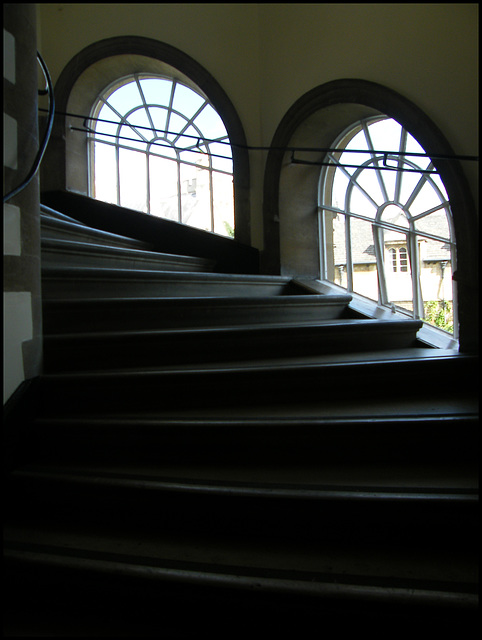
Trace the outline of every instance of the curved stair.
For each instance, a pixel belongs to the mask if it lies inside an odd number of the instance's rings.
[[[316,295],[288,277],[216,273],[211,261],[156,252],[147,245],[90,228],[44,206],[42,220],[45,373],[30,387],[31,422],[24,424],[17,461],[7,476],[4,566],[8,585],[7,626],[14,635],[191,637],[202,631],[222,638],[283,632],[304,635],[335,624],[347,633],[384,628],[388,637],[403,637],[414,627],[427,633],[470,630],[477,613],[477,450],[478,409],[473,357],[422,347],[417,341],[418,322],[361,319],[350,310],[350,296]]]

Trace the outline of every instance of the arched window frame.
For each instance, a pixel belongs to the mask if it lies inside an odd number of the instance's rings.
[[[378,304],[396,310],[389,294],[387,281],[387,249],[384,235],[393,230],[404,239],[404,266],[402,266],[401,247],[388,249],[391,259],[391,272],[408,271],[409,263],[412,286],[412,316],[417,319],[424,319],[424,304],[421,274],[422,268],[419,246],[422,239],[443,242],[449,249],[449,259],[452,271],[456,271],[456,247],[450,203],[430,172],[436,173],[433,162],[430,158],[420,158],[401,155],[406,151],[409,132],[401,126],[399,149],[391,149],[393,155],[386,157],[373,147],[370,130],[371,125],[392,119],[385,116],[374,116],[353,123],[336,138],[331,146],[341,151],[327,153],[325,165],[320,172],[318,209],[319,213],[320,245],[320,281],[330,281],[327,260],[328,251],[327,243],[332,241],[332,235],[325,231],[325,216],[335,213],[345,219],[346,265],[346,288],[350,293],[363,294],[354,284],[354,264],[351,246],[351,221],[361,220],[372,226],[378,285]],[[420,219],[424,220],[438,211],[444,211],[449,237],[442,237],[420,230],[417,223]],[[434,208],[412,216],[410,208],[426,184],[432,188],[440,203]],[[354,210],[351,204],[352,196],[356,188],[377,211],[374,217],[363,215]],[[361,137],[367,148],[363,156],[370,155],[369,159],[357,161],[361,156],[356,154],[349,169],[344,167],[344,156],[350,157],[349,143]],[[335,176],[338,172],[348,179],[343,203],[335,207],[332,200]],[[367,170],[374,170],[382,203],[375,202],[374,188],[360,186],[360,179]],[[410,173],[420,171],[406,202],[401,200],[401,189],[404,182],[403,174],[407,169]],[[403,214],[404,225],[383,220],[384,212],[391,206],[396,206]],[[454,316],[454,340],[458,339],[457,290],[455,281],[452,288]],[[385,172],[396,169],[396,176],[393,187],[393,198],[389,198]],[[398,312],[409,313],[405,308],[398,307]],[[447,345],[452,345],[451,338],[447,337]]]
[[[90,132],[87,136],[89,167],[89,195],[95,198],[100,191],[95,178],[95,151],[97,144],[115,150],[115,174],[110,179],[116,183],[116,195],[109,200],[114,204],[140,209],[146,213],[163,216],[159,208],[154,207],[150,196],[153,190],[152,165],[151,161],[155,158],[166,160],[176,166],[177,211],[175,217],[167,216],[181,223],[192,224],[187,217],[192,208],[186,205],[186,196],[181,185],[186,181],[183,173],[202,159],[202,167],[197,170],[207,174],[208,200],[203,208],[202,214],[209,213],[209,223],[204,214],[201,218],[203,223],[194,225],[224,235],[229,235],[227,228],[235,226],[232,214],[225,216],[229,227],[224,227],[221,213],[217,213],[219,204],[217,197],[223,175],[232,181],[232,153],[224,123],[207,97],[201,90],[174,77],[149,73],[134,73],[113,81],[98,95],[91,109],[89,118]],[[124,149],[145,155],[145,192],[140,183],[137,195],[146,195],[141,204],[135,206],[125,202],[125,196],[121,196],[122,186],[120,155]],[[110,100],[116,92],[129,84],[135,84],[139,94],[139,103],[130,105],[127,111],[120,113]],[[169,96],[162,104],[146,100],[142,86],[145,79],[169,83]],[[175,106],[177,87],[192,92],[200,101],[193,113],[181,113]],[[214,138],[201,129],[198,120],[209,109],[223,135]],[[154,122],[154,112],[159,109],[165,110],[166,122],[164,130],[156,130]],[[150,129],[135,124],[135,115],[140,111],[149,123]],[[186,120],[179,131],[172,129],[171,118]],[[104,118],[97,120],[103,111],[107,111],[108,119],[114,118],[113,122],[104,122]],[[185,188],[191,195],[196,193],[191,184]],[[106,133],[113,130],[116,121],[115,133]]]

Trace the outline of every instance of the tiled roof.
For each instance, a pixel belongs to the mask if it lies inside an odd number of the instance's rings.
[[[351,228],[351,244],[353,264],[376,264],[372,226],[368,222],[352,219]],[[450,247],[447,243],[443,243],[423,238],[421,249],[421,259],[427,261],[450,260]],[[335,265],[346,264],[345,235],[345,228],[343,220],[338,219],[342,216],[337,216],[334,221],[334,253]],[[428,216],[424,221],[423,231],[434,235],[447,236],[447,223],[443,224],[441,218]]]

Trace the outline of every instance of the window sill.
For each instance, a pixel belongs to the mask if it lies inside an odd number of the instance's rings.
[[[349,308],[356,313],[368,318],[385,319],[403,318],[412,317],[398,311],[394,311],[358,294],[349,292],[353,300],[349,303]],[[445,331],[436,328],[424,323],[422,327],[417,334],[417,338],[423,345],[437,349],[452,349],[458,352],[458,341]],[[294,281],[303,288],[316,293],[338,295],[347,293],[346,289],[328,281],[323,281],[315,279],[301,278]]]

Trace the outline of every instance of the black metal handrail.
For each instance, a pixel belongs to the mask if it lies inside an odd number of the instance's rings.
[[[21,183],[21,184],[12,190],[3,197],[3,202],[5,203],[24,189],[31,181],[37,172],[39,168],[49,141],[53,125],[55,113],[55,100],[53,87],[50,75],[47,67],[40,53],[37,50],[37,58],[42,69],[46,82],[46,90],[39,90],[39,95],[48,95],[49,99],[49,107],[48,112],[49,114],[47,126],[42,142],[39,148],[31,168],[25,179]]]
[[[273,151],[293,152],[341,153],[348,151],[343,148],[319,147],[306,147],[288,146],[284,147],[262,146],[253,146],[215,139],[209,139],[198,136],[144,126],[135,124],[136,128],[149,130],[166,135],[174,135],[192,139],[197,141],[193,148],[199,147],[201,142],[222,144],[249,151]],[[384,161],[388,158],[406,156],[427,158],[441,160],[478,161],[479,156],[450,154],[433,154],[425,152],[391,151],[384,150],[380,151],[374,150],[369,152],[381,157]],[[73,131],[93,134],[98,133],[86,125],[87,121],[100,122],[111,124],[120,124],[116,121],[60,111],[56,115],[81,119],[84,123],[83,127],[69,127]],[[350,149],[349,153],[360,153],[365,154],[369,153],[367,149],[362,150]],[[308,161],[299,160],[291,158],[294,164],[313,164]],[[98,132],[99,136],[117,137],[116,135]],[[386,166],[392,170],[405,170],[396,168]],[[138,141],[124,136],[122,139]],[[199,153],[204,153],[200,148]],[[38,111],[46,111],[44,108]],[[218,156],[224,158],[227,156]]]

